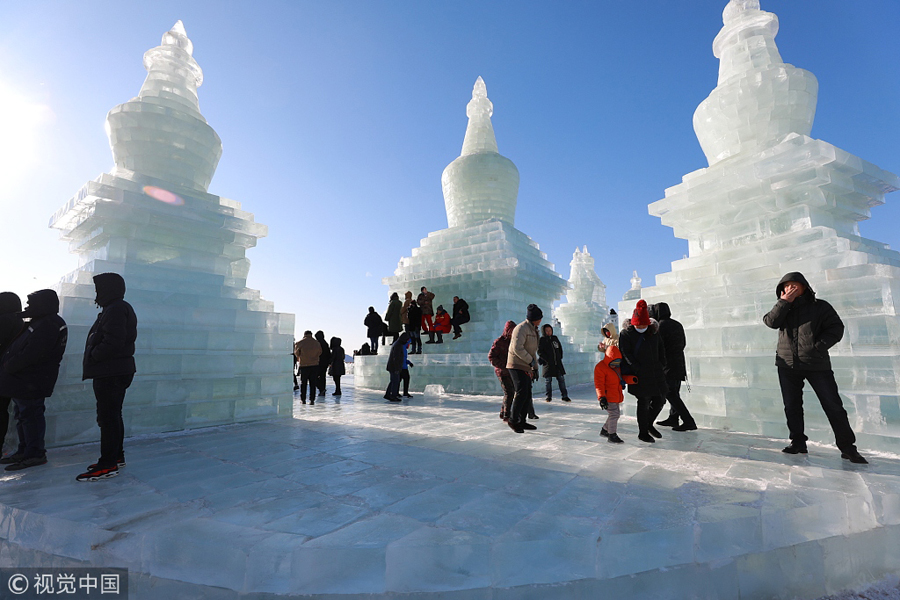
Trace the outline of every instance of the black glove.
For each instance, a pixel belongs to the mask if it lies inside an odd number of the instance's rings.
[[[541,365],[545,365],[546,363],[543,358],[542,360],[542,358],[538,360],[538,364]]]
[[[412,362],[408,361],[407,362],[408,367],[414,367],[414,364]]]
[[[609,405],[607,398],[603,396],[599,398],[600,405],[602,409],[607,410]]]
[[[537,369],[533,369],[532,372],[532,379],[533,381],[537,381],[538,379],[538,371]]]

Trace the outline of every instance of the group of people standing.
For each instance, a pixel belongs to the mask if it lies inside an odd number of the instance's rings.
[[[10,292],[0,293],[0,449],[8,427],[8,405],[13,403],[18,443],[16,451],[0,459],[6,471],[16,471],[48,463],[45,446],[45,400],[53,394],[68,339],[68,326],[59,314],[60,302],[56,292],[47,288],[28,295],[27,306],[23,312],[19,296]],[[122,409],[126,391],[132,383],[136,370],[134,357],[137,334],[137,319],[132,306],[124,299],[126,288],[124,279],[116,273],[104,273],[94,276],[96,303],[101,309],[86,338],[82,366],[82,380],[91,380],[96,401],[97,422],[100,429],[100,459],[76,477],[77,481],[94,481],[114,477],[125,464]]]
[[[422,354],[421,332],[427,333],[428,339],[424,344],[443,344],[443,334],[450,333],[452,328],[454,340],[462,336],[461,325],[470,322],[469,306],[465,301],[457,296],[453,297],[452,317],[441,304],[434,308],[435,294],[423,286],[415,299],[411,291],[407,291],[402,304],[396,291],[391,294],[388,306],[383,319],[371,305],[363,323],[367,329],[369,344],[360,349],[359,355],[377,355],[379,337],[384,347],[386,337],[392,337],[392,344],[396,342],[403,331],[409,335],[411,349],[409,354]]]
[[[345,360],[345,352],[341,345],[342,339],[334,336],[326,343],[323,330],[317,331],[314,337],[311,331],[307,330],[304,334],[303,338],[294,344],[294,391],[299,391],[302,404],[306,404],[308,390],[310,404],[315,404],[316,395],[324,396],[326,392],[326,385],[327,375],[331,375],[335,388],[333,396],[341,396],[340,378],[346,373]],[[300,378],[298,383],[298,374]]]

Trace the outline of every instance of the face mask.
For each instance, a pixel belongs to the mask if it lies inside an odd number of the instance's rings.
[[[648,327],[639,328],[635,327],[636,331],[640,333],[643,333],[647,331]]]

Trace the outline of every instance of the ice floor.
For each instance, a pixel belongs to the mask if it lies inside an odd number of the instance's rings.
[[[88,484],[74,482],[75,475],[98,455],[97,445],[52,449],[49,464],[0,478],[0,565],[129,567],[132,599],[272,599],[281,597],[471,599],[556,598],[815,598],[867,585],[900,572],[900,457],[865,452],[873,464],[858,467],[842,460],[834,447],[813,445],[808,458],[782,455],[783,440],[709,430],[671,433],[651,447],[638,441],[633,419],[625,417],[619,431],[626,443],[615,447],[598,437],[602,414],[589,388],[572,389],[572,404],[538,402],[538,431],[516,435],[498,419],[498,399],[481,396],[417,396],[399,406],[386,403],[378,393],[355,389],[349,376],[339,403],[330,395],[314,406],[296,404],[295,418],[126,441],[128,465],[117,479]]]

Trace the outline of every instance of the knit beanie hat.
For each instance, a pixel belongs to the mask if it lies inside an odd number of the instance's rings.
[[[648,306],[645,300],[641,299],[638,302],[634,310],[631,323],[635,328],[642,328],[649,327],[650,321]]]
[[[533,304],[528,304],[527,310],[526,317],[528,321],[533,321],[542,319],[543,313],[541,309],[537,305]]]

